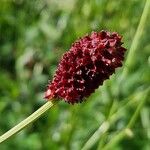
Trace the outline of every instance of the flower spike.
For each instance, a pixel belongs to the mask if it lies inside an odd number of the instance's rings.
[[[122,62],[124,58],[124,54],[126,50],[125,48],[121,46],[124,43],[121,41],[122,37],[116,32],[111,33],[106,31],[102,31],[100,32],[93,32],[89,35],[87,35],[79,39],[74,43],[72,45],[69,51],[64,54],[59,64],[53,79],[51,83],[49,84],[47,89],[45,93],[45,98],[49,100],[53,98],[63,99],[67,102],[72,104],[76,103],[81,102],[92,93],[101,85],[103,84],[104,80],[108,79],[115,71],[116,68],[122,66]]]

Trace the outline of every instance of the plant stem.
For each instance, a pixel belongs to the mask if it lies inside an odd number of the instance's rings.
[[[91,149],[92,146],[98,141],[100,136],[104,136],[103,135],[109,128],[109,124],[108,119],[111,113],[113,113],[114,109],[114,107],[115,101],[112,101],[110,111],[109,109],[109,113],[107,118],[99,127],[95,132],[84,145],[82,148],[82,150],[86,150]],[[109,88],[108,84],[107,82],[104,86],[104,93],[103,98],[106,99],[110,99],[111,101],[112,96],[111,92]]]
[[[100,136],[104,134],[109,128],[109,122],[108,121],[104,121],[100,126],[95,132],[92,136],[85,144],[82,149],[83,150],[88,150],[96,143]]]
[[[94,133],[88,140],[84,145],[82,148],[82,150],[87,150],[91,149],[92,146],[101,138],[102,138],[102,137],[109,129],[112,123],[113,123],[118,119],[118,115],[116,114],[118,114],[125,108],[129,105],[131,101],[130,101],[122,107],[109,118],[104,121]]]
[[[28,117],[18,124],[5,133],[1,136],[0,137],[0,143],[1,143],[9,138],[20,131],[28,125],[34,121],[38,118],[45,112],[55,104],[54,102],[51,101],[53,100],[49,101],[39,108],[38,110],[33,113]]]
[[[112,139],[104,148],[103,146],[103,150],[105,150],[112,149],[114,145],[115,145],[121,141],[126,135],[130,135],[127,133],[131,132],[132,133],[130,129],[131,128],[132,128],[136,121],[137,117],[138,117],[141,110],[147,98],[147,93],[150,92],[150,90],[149,88],[143,96],[143,99],[142,99],[133,115],[130,120],[128,124],[122,131],[112,138]]]
[[[145,90],[140,92],[134,96],[132,96],[128,97],[125,101],[127,102],[122,104],[121,103],[122,107],[117,110],[117,111],[113,113],[113,111],[109,116],[109,118],[104,121],[95,132],[84,145],[82,148],[82,150],[89,150],[98,140],[99,139],[101,138],[102,140],[102,138],[106,133],[114,122],[118,119],[120,114],[123,114],[120,112],[122,112],[131,105],[138,101],[139,101],[140,98],[147,93],[148,90]],[[113,110],[114,106],[113,106],[110,111],[111,112]]]
[[[150,0],[146,0],[142,15],[140,19],[139,25],[138,26],[134,37],[131,45],[130,50],[127,57],[125,64],[125,66],[122,73],[122,78],[120,79],[125,79],[123,78],[127,75],[130,68],[132,64],[135,52],[138,46],[139,42],[140,39],[144,29],[145,24],[149,11],[150,7],[149,9],[150,5]]]

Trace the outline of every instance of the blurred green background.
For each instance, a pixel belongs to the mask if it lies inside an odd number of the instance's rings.
[[[93,31],[107,30],[119,32],[123,37],[124,45],[128,50],[126,54],[126,59],[135,34],[145,5],[145,1],[137,0],[45,0],[0,0],[0,93],[0,135],[15,125],[44,104],[43,95],[49,79],[51,80],[54,74],[58,63],[63,53],[69,49],[72,42],[77,38]],[[148,89],[150,85],[150,17],[147,17],[142,35],[138,41],[138,46],[135,51],[129,68],[125,65],[121,68],[117,69],[116,73],[89,97],[86,101],[81,104],[70,105],[62,101],[56,106],[52,108],[33,124],[0,145],[0,150],[69,150],[92,149],[90,150],[102,149],[109,144],[112,147],[109,149],[120,150],[124,149],[133,150],[150,150],[150,105]],[[125,136],[120,136],[118,142],[111,141],[122,132],[125,128]],[[129,70],[121,83],[120,79],[124,68]]]

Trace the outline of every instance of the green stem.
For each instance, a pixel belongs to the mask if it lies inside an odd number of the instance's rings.
[[[104,136],[103,135],[109,128],[109,124],[108,119],[106,119],[99,127],[95,132],[84,145],[82,149],[83,150],[87,150],[91,148],[98,140],[100,136]],[[108,84],[107,82],[104,86],[104,93],[103,97],[105,100],[105,98],[107,99],[111,99],[112,95],[111,96],[111,92],[108,86]],[[111,107],[109,111],[108,117],[107,118],[109,118],[110,114],[113,113],[115,101],[112,101]]]
[[[120,105],[122,105],[122,107],[116,111],[116,112],[112,114],[112,113],[110,114],[107,120],[103,122],[95,132],[84,145],[82,148],[82,150],[87,150],[91,148],[98,140],[98,139],[102,138],[107,131],[108,131],[111,126],[118,118],[120,114],[122,114],[121,112],[125,111],[123,110],[125,109],[129,106],[133,104],[139,100],[139,96],[140,98],[144,96],[147,91],[148,90],[145,90],[140,92],[134,96],[131,96],[124,101],[128,101],[125,103],[124,102]],[[113,103],[112,108],[111,107],[110,112],[112,112],[113,108],[114,110],[114,104],[116,103]]]
[[[133,102],[134,101],[130,101],[122,107],[108,119],[102,123],[99,127],[95,132],[84,145],[82,148],[82,150],[89,150],[101,137],[102,139],[102,137],[109,129],[112,123],[113,123],[118,119],[118,115],[116,114],[118,114],[125,108]]]
[[[126,60],[124,69],[122,73],[122,78],[120,79],[124,79],[124,78],[128,73],[129,70],[132,64],[135,52],[138,46],[139,42],[140,39],[144,29],[145,24],[149,11],[150,7],[149,9],[150,5],[150,0],[146,0],[142,15],[138,26],[134,37],[131,45],[130,50],[129,52]]]
[[[18,124],[5,133],[1,136],[0,137],[0,143],[1,143],[9,138],[20,131],[28,125],[34,121],[38,118],[45,112],[55,104],[53,103],[55,102],[49,101],[42,106],[36,111],[33,113],[28,117]]]
[[[143,98],[139,104],[135,112],[129,122],[125,129],[124,129],[114,137],[112,139],[104,148],[103,146],[103,150],[113,149],[111,148],[114,146],[122,140],[125,136],[129,135],[129,131],[131,133],[130,127],[131,128],[132,128],[136,121],[138,116],[139,116],[139,114],[147,98],[147,93],[150,92],[150,89],[148,89],[144,95]]]
[[[108,121],[104,121],[100,126],[98,129],[98,130],[95,131],[95,132],[85,144],[82,149],[83,150],[88,150],[97,142],[100,137],[101,136],[109,129],[109,125],[110,126]]]

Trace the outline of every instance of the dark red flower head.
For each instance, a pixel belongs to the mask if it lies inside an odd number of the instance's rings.
[[[116,68],[122,66],[122,62],[124,58],[124,53],[126,49],[121,46],[122,44],[121,39],[122,37],[115,32],[111,33],[106,31],[99,32],[93,32],[89,35],[87,35],[81,38],[74,43],[72,45],[69,51],[64,54],[59,64],[53,79],[51,83],[48,86],[45,96],[46,99],[50,100],[54,98],[64,99],[66,102],[74,104],[75,103],[82,102],[85,97],[87,97],[97,89],[101,85],[103,84],[104,80],[108,79],[110,75],[114,73]]]

